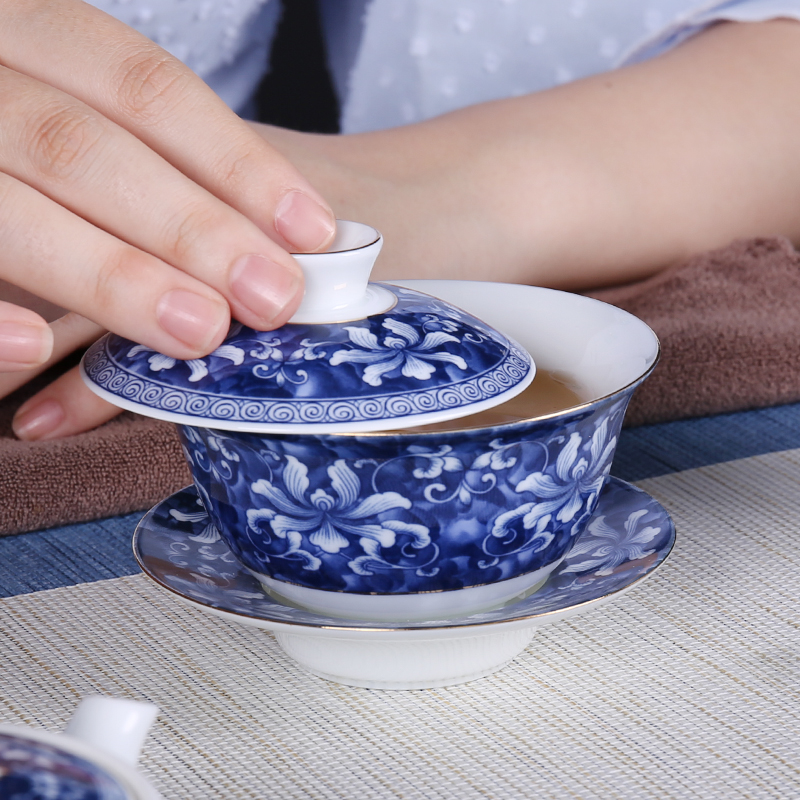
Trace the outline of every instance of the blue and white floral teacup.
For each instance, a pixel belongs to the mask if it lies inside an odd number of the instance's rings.
[[[491,427],[342,434],[260,434],[179,424],[179,433],[193,477],[213,524],[201,535],[224,538],[238,559],[275,595],[308,608],[344,617],[412,621],[468,614],[500,605],[540,584],[557,565],[591,517],[610,468],[626,408],[633,391],[654,367],[660,348],[651,328],[622,310],[585,297],[542,288],[478,282],[408,281],[399,283],[453,303],[516,340],[532,355],[538,370],[559,375],[582,399],[558,412]]]
[[[650,328],[624,311],[584,297],[539,288],[479,282],[415,281],[390,285],[367,283],[383,240],[375,228],[342,220],[329,252],[296,256],[306,278],[304,299],[288,325],[265,333],[234,325],[224,343],[205,358],[182,362],[117,336],[106,336],[91,347],[83,360],[83,374],[92,391],[124,408],[177,423],[194,480],[211,521],[206,537],[223,536],[237,558],[273,593],[294,603],[332,615],[395,621],[444,618],[489,609],[530,591],[554,569],[591,517],[609,470],[628,399],[658,359],[658,343]],[[501,424],[468,417],[506,409],[551,372],[578,393],[552,414],[523,410]]]

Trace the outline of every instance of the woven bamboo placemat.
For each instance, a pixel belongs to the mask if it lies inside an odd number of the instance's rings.
[[[788,451],[669,475],[639,483],[671,511],[678,529],[678,543],[668,563],[647,582],[613,604],[540,630],[526,651],[502,672],[472,683],[446,689],[388,692],[343,687],[306,675],[282,653],[269,633],[219,621],[182,605],[139,575],[24,595],[0,601],[0,720],[60,729],[83,694],[98,693],[155,701],[162,710],[145,750],[141,767],[168,800],[220,798],[409,798],[631,798],[792,798],[800,795],[800,451]]]

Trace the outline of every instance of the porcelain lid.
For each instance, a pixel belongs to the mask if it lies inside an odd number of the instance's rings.
[[[107,770],[103,766],[69,747],[70,740],[66,737],[43,736],[36,731],[30,732],[20,726],[16,728],[9,726],[0,731],[0,797],[34,798],[45,797],[102,800],[135,800],[139,795],[135,796]]]
[[[83,377],[91,389],[111,403],[142,414],[182,424],[230,430],[270,433],[352,433],[390,430],[450,420],[496,406],[521,392],[533,379],[535,368],[529,355],[521,346],[464,311],[417,291],[384,284],[367,284],[369,273],[382,244],[381,236],[369,226],[340,221],[335,245],[326,253],[295,256],[307,277],[304,301],[289,323],[275,331],[259,332],[235,322],[222,345],[205,358],[182,362],[110,333],[89,348],[82,363]]]

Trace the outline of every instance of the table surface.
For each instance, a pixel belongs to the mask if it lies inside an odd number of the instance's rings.
[[[271,634],[212,618],[180,604],[141,575],[130,552],[130,538],[140,513],[0,539],[0,720],[59,730],[84,694],[99,693],[154,701],[162,710],[143,754],[142,768],[168,800],[203,798],[780,798],[800,797],[800,640],[797,598],[800,594],[800,404],[624,430],[612,472],[652,493],[671,513],[678,529],[678,543],[666,565],[641,586],[605,607],[542,628],[522,655],[497,674],[461,686],[406,692],[364,690],[329,683],[304,673],[281,651]]]

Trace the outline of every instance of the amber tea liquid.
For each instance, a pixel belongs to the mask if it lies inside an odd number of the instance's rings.
[[[560,411],[587,402],[564,378],[546,370],[538,369],[532,383],[522,392],[510,400],[494,408],[471,415],[444,422],[404,429],[404,432],[420,432],[457,430],[468,428],[487,427],[515,422]]]

